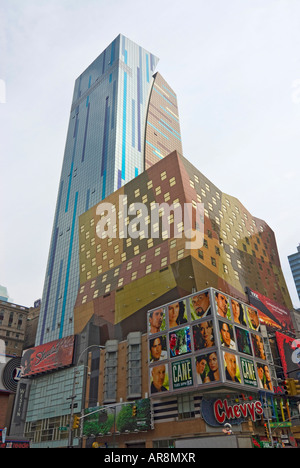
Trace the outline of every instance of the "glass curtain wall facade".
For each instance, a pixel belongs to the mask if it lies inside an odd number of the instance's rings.
[[[297,253],[288,256],[288,259],[292,273],[294,280],[297,292],[300,301],[300,243],[297,247]]]
[[[73,335],[73,310],[79,286],[78,223],[78,216],[141,173],[145,166],[145,130],[147,125],[153,134],[157,133],[157,140],[165,140],[167,144],[163,154],[156,150],[148,130],[147,139],[148,151],[155,152],[151,164],[173,149],[181,150],[181,144],[176,97],[173,91],[169,92],[163,79],[158,80],[162,86],[153,91],[162,101],[158,106],[159,116],[150,116],[151,121],[148,125],[148,115],[149,101],[154,80],[153,74],[159,59],[122,35],[119,35],[77,79],[75,85],[66,142],[48,262],[45,279],[41,312],[35,346],[68,336]]]

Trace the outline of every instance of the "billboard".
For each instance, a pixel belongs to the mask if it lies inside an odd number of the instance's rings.
[[[74,344],[74,336],[70,336],[58,340],[43,344],[34,348],[31,348],[23,352],[21,364],[22,372],[22,377],[30,376],[50,371],[72,365],[73,360]]]
[[[285,378],[291,378],[300,379],[300,340],[294,340],[296,339],[276,331],[276,339],[279,352],[284,372]]]
[[[291,315],[289,310],[285,307],[279,304],[256,291],[246,288],[246,291],[248,295],[250,304],[254,306],[259,312],[259,316],[261,323],[265,325],[273,330],[282,331],[286,330],[295,333]]]
[[[118,434],[132,432],[147,431],[152,429],[152,416],[150,398],[136,400],[135,402],[118,404],[110,406],[86,408],[83,426],[83,435],[89,437],[93,434],[109,435],[114,433]]]
[[[164,305],[158,308],[148,311],[147,320],[148,324],[149,366],[149,393],[152,398],[164,394],[198,389],[209,390],[213,387],[232,387],[250,391],[262,389],[273,393],[273,387],[261,332],[259,318],[257,309],[213,288],[209,288]]]

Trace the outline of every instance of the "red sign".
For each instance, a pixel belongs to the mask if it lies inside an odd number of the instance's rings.
[[[298,373],[300,369],[299,354],[299,349],[298,349],[300,342],[291,337],[276,331],[276,339],[283,368],[285,377],[298,378]],[[295,372],[294,376],[292,374]]]
[[[24,351],[21,362],[22,376],[24,377],[50,371],[59,368],[71,365],[73,361],[74,341],[74,336],[70,336],[65,338],[44,344]]]
[[[294,333],[294,328],[290,311],[285,307],[279,304],[265,296],[256,291],[247,288],[248,297],[251,305],[255,306],[259,311],[259,315],[260,321],[268,327],[273,329],[282,330],[288,330]]]
[[[214,402],[214,414],[217,421],[221,424],[223,424],[227,418],[227,420],[234,419],[245,418],[250,415],[252,421],[256,421],[256,415],[261,416],[263,413],[262,403],[260,401],[256,401],[245,403],[239,403],[230,407],[227,399],[223,400],[219,399]]]

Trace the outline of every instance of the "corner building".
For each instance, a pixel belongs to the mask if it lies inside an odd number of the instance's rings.
[[[207,444],[212,444],[210,437],[220,436],[220,425],[215,429],[207,428],[212,417],[209,397],[229,395],[228,400],[219,403],[221,409],[224,403],[229,415],[237,400],[243,409],[255,404],[262,415],[259,390],[264,391],[264,387],[259,386],[260,372],[265,372],[264,379],[271,375],[273,380],[266,391],[272,393],[276,378],[273,361],[266,363],[259,353],[255,340],[262,344],[264,337],[251,327],[250,314],[241,327],[234,326],[233,313],[213,325],[216,342],[212,345],[224,370],[217,383],[197,387],[195,379],[196,371],[196,357],[204,354],[207,362],[210,354],[194,346],[192,359],[182,353],[175,368],[170,355],[170,329],[152,336],[161,338],[166,356],[163,365],[169,377],[164,379],[166,391],[152,394],[151,370],[162,366],[151,365],[149,326],[149,311],[163,309],[182,298],[186,301],[197,291],[217,291],[226,295],[228,302],[238,300],[246,310],[249,302],[246,290],[257,291],[291,310],[291,302],[281,269],[274,233],[264,221],[253,216],[236,198],[222,192],[184,157],[175,151],[104,200],[113,207],[110,215],[105,216],[106,227],[117,235],[108,237],[100,222],[104,205],[95,206],[79,217],[80,271],[80,285],[74,311],[75,334],[83,334],[92,326],[97,329],[100,342],[105,348],[101,353],[91,353],[88,365],[95,371],[87,381],[85,404],[87,414],[100,404],[116,414],[126,410],[126,404],[143,408],[147,399],[152,409],[152,418],[143,433],[137,423],[143,421],[129,417],[132,411],[127,409],[127,426],[111,435],[112,430],[99,426],[97,431],[101,434],[98,438],[88,416],[84,426],[85,444],[90,447],[93,442],[121,447],[166,447],[170,444],[195,443],[195,438],[207,437]],[[161,217],[156,225],[150,218],[155,203],[178,206],[203,204],[203,244],[197,248],[187,248],[185,236],[174,237],[174,230],[183,227],[171,211],[166,218],[171,227],[169,235]],[[146,220],[158,236],[149,236],[138,212],[126,217],[125,222],[128,228],[136,222],[138,234],[136,238],[119,236],[120,230],[124,229],[120,215],[124,198],[129,206],[133,203],[144,203],[149,215]],[[219,335],[223,323],[232,329],[232,340],[236,346],[229,354],[238,361],[240,384],[228,382],[225,371],[225,357]],[[247,419],[239,425],[233,446],[251,445],[252,423],[248,424]],[[194,333],[179,339],[192,342],[206,319],[198,320],[187,315],[187,323],[175,332],[189,328]],[[170,383],[174,372],[181,375],[193,371],[193,382],[186,380],[184,384]],[[205,404],[206,422],[199,415]],[[264,435],[264,426],[261,422],[257,432]],[[114,415],[117,423],[125,418]],[[207,389],[211,395],[204,399]],[[246,400],[239,400],[241,393]]]

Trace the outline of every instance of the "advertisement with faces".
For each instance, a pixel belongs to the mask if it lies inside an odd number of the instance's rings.
[[[260,332],[260,325],[258,313],[256,309],[220,291],[209,288],[151,310],[147,313],[148,329],[149,376],[150,396],[160,395],[163,393],[206,388],[222,386],[240,387],[250,391],[263,389],[269,392],[273,392],[273,388],[270,371],[265,352],[263,338]]]

